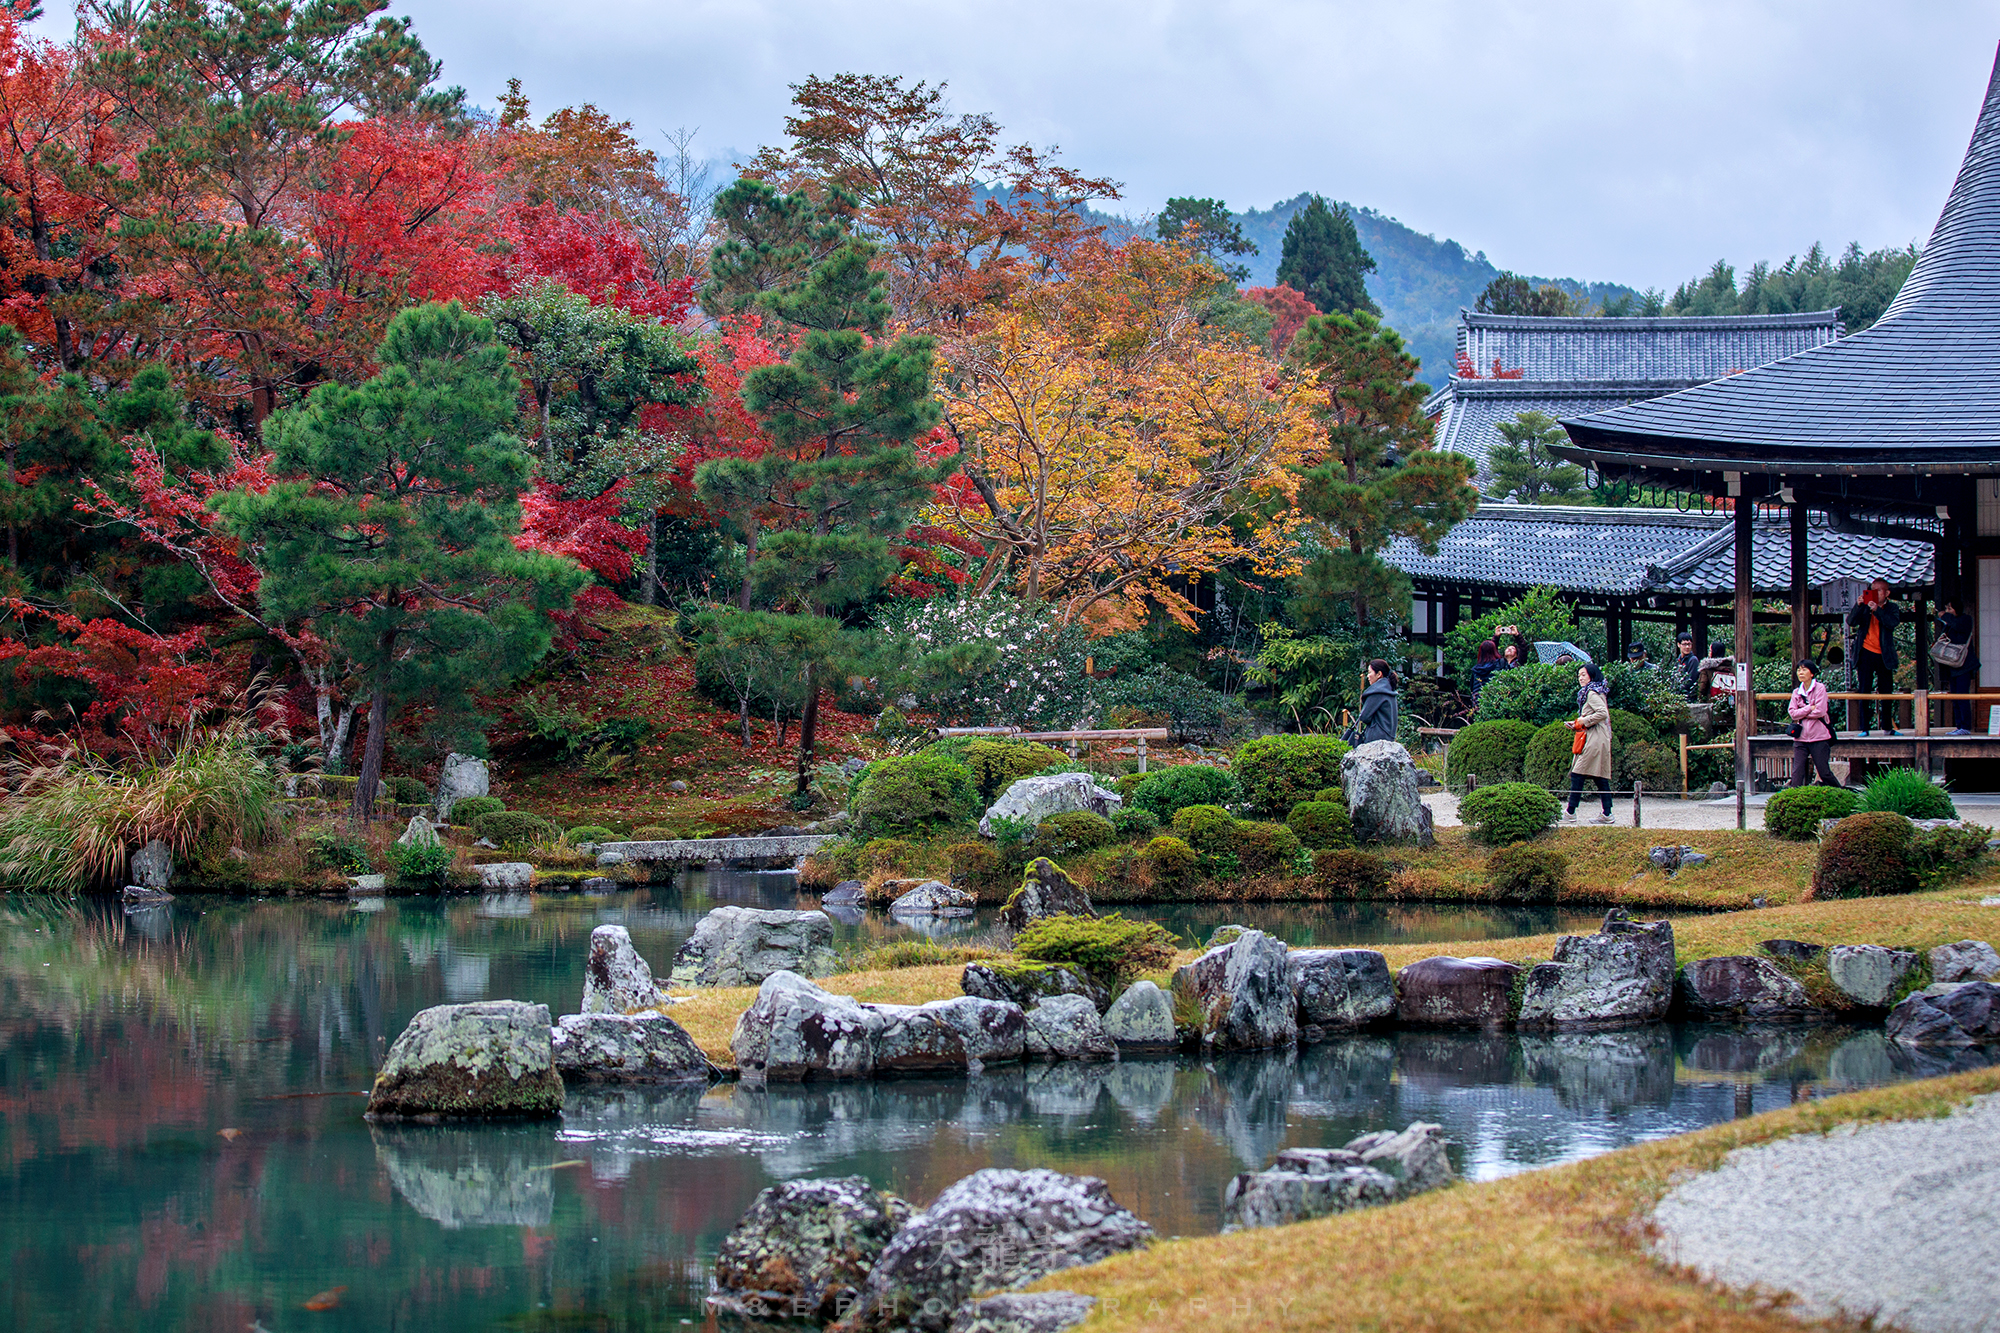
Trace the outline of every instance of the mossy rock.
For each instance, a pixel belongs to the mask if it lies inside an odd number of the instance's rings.
[[[390,1049],[371,1092],[367,1113],[370,1118],[548,1118],[560,1115],[564,1098],[562,1081],[554,1066],[548,1006],[506,1000],[431,1007],[416,1014]]]

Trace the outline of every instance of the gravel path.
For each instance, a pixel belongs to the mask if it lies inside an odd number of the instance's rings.
[[[1642,827],[1668,830],[1695,830],[1734,829],[1736,825],[1735,801],[1732,796],[1722,801],[1687,801],[1675,799],[1647,798],[1642,803]],[[1432,809],[1434,824],[1439,827],[1455,827],[1461,823],[1457,813],[1458,799],[1448,792],[1433,790],[1423,793],[1422,800]],[[1614,799],[1613,819],[1616,826],[1628,828],[1633,825],[1630,795]],[[1746,814],[1746,828],[1758,830],[1763,829],[1763,803],[1765,798],[1759,797],[1750,802]],[[1585,820],[1602,812],[1594,788],[1579,806],[1579,818]]]
[[[1654,1216],[1661,1233],[1657,1254],[1731,1287],[1794,1292],[1801,1316],[1825,1317],[1838,1311],[1921,1333],[1965,1333],[2000,1330],[2000,1094],[1992,1095],[1947,1118],[1845,1127],[1825,1136],[1803,1134],[1731,1153],[1721,1168],[1680,1185],[1660,1202]]]

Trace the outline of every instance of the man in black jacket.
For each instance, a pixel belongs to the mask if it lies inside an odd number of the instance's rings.
[[[1894,634],[1900,619],[1899,609],[1891,599],[1891,590],[1886,581],[1878,578],[1848,615],[1847,622],[1853,636],[1857,667],[1856,689],[1862,694],[1889,693],[1894,690],[1894,678],[1898,663]],[[1895,703],[1882,699],[1879,710],[1882,728],[1888,735],[1895,736]],[[1870,725],[1871,701],[1863,700],[1860,707],[1861,735],[1866,736]]]

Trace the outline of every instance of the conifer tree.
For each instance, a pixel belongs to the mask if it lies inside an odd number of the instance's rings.
[[[1169,243],[1187,243],[1204,255],[1217,270],[1232,283],[1241,283],[1249,277],[1249,267],[1225,258],[1259,253],[1258,247],[1243,236],[1241,229],[1222,200],[1177,197],[1169,199],[1156,220],[1156,234]]]
[[[1378,266],[1360,243],[1353,220],[1343,204],[1331,207],[1317,194],[1290,222],[1283,238],[1277,281],[1302,293],[1316,308],[1325,313],[1365,313],[1379,316],[1380,309],[1367,294],[1365,277]]]
[[[1522,411],[1514,420],[1497,424],[1505,443],[1493,445],[1489,459],[1492,495],[1512,496],[1525,503],[1571,500],[1585,489],[1585,469],[1556,457],[1550,450],[1568,443],[1567,434],[1555,419],[1537,410]]]
[[[502,685],[538,660],[551,642],[549,611],[566,608],[588,577],[580,567],[557,556],[517,549],[521,495],[529,483],[531,456],[514,433],[517,383],[491,325],[454,303],[410,308],[391,319],[379,355],[381,373],[358,386],[322,384],[301,405],[272,414],[265,427],[279,481],[261,495],[238,490],[220,501],[226,523],[260,550],[260,596],[274,614],[310,623],[370,688],[367,740],[351,813],[370,819],[393,707],[420,698],[448,715],[469,712],[472,691]]]

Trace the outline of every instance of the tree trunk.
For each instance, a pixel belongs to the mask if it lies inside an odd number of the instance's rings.
[[[378,641],[378,650],[381,655],[373,697],[370,703],[368,736],[351,810],[351,818],[358,823],[371,822],[374,816],[375,792],[381,778],[386,740],[387,708],[395,635],[385,633]]]
[[[745,573],[739,596],[739,610],[746,612],[751,609],[752,581],[757,542],[757,529],[754,523],[746,525]]]
[[[815,679],[814,667],[809,662],[805,672],[806,699],[799,734],[800,742],[799,761],[795,793],[803,797],[809,792],[812,772],[814,765],[819,688]]]
[[[10,495],[9,516],[7,524],[7,538],[8,560],[11,567],[18,568],[18,531],[12,516],[12,501],[15,497]],[[10,489],[18,485],[16,442],[10,438],[5,444],[5,458]]]
[[[647,530],[640,598],[642,604],[652,606],[659,604],[658,547],[658,527],[659,517],[656,512],[649,519]]]
[[[749,699],[747,693],[739,696],[739,718],[741,730],[741,748],[747,751],[750,745]]]

